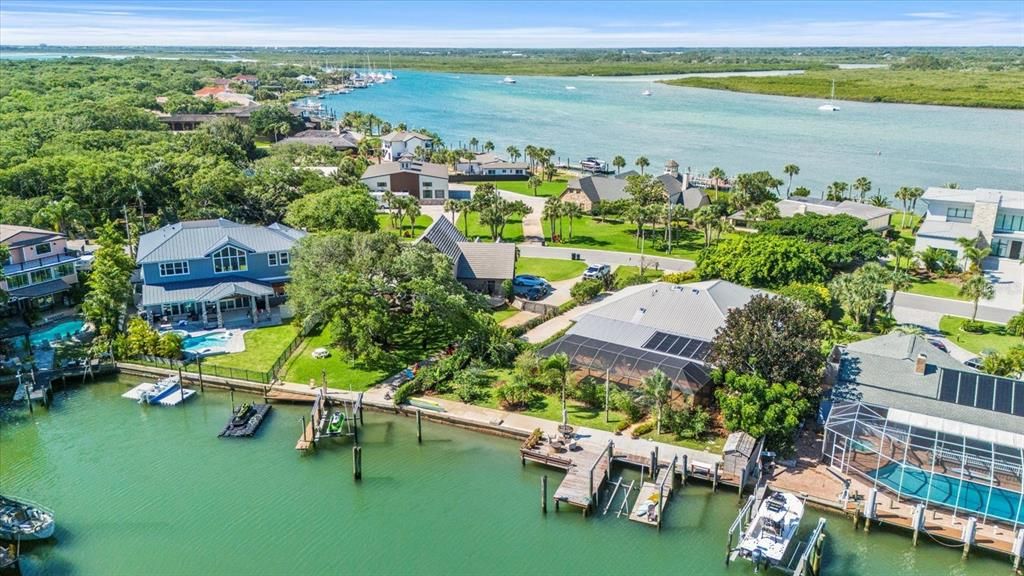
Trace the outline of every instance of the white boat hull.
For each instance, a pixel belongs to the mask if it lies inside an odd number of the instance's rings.
[[[41,528],[34,531],[24,532],[16,532],[4,529],[0,529],[0,539],[14,541],[20,540],[25,541],[42,540],[50,538],[54,534],[56,522],[52,521]]]
[[[782,562],[791,543],[795,539],[804,510],[804,504],[799,498],[792,494],[784,492],[777,492],[763,502],[741,538],[737,551],[743,557],[755,562],[773,565]]]

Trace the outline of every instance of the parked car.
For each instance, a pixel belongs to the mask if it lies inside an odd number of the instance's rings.
[[[981,357],[976,356],[969,359],[963,363],[968,367],[983,372],[982,364],[983,360]]]
[[[928,342],[935,347],[944,352],[948,352],[949,351],[947,347],[941,340],[935,339],[928,339]]]
[[[546,286],[550,285],[546,279],[534,275],[522,274],[514,277],[513,282],[513,287],[525,287]]]
[[[599,280],[603,279],[611,274],[611,269],[609,265],[605,264],[592,264],[587,267],[583,274],[583,279],[595,279]]]
[[[549,291],[549,287],[545,284],[532,286],[514,285],[513,291],[515,296],[529,300],[534,301],[541,299],[548,295]]]

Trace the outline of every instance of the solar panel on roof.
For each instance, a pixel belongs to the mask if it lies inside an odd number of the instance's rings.
[[[1016,382],[1016,384],[1013,395],[1012,408],[1012,413],[1017,416],[1024,416],[1024,382]]]
[[[956,398],[960,372],[949,370],[942,370],[940,382],[939,396],[939,400],[952,403],[956,403]]]
[[[940,401],[992,411],[1024,416],[1024,382],[990,375],[942,368],[941,372],[938,395]]]
[[[662,332],[656,332],[643,344],[642,348],[701,361],[705,360],[710,351],[710,343],[702,340],[684,337]]]

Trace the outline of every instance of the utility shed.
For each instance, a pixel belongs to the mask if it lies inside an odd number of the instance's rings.
[[[750,478],[758,459],[757,456],[760,451],[760,441],[742,430],[730,434],[727,438],[723,451],[723,472],[732,476]],[[747,475],[742,475],[745,470]]]

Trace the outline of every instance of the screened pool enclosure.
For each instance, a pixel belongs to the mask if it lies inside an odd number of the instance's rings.
[[[955,515],[976,517],[981,522],[996,521],[1017,527],[1024,523],[1024,488],[1022,484],[1022,466],[1024,462],[1024,435],[861,402],[843,402],[833,406],[827,420],[823,454],[826,462],[839,472],[895,496],[949,509]]]

